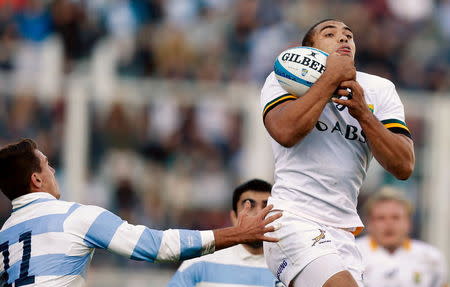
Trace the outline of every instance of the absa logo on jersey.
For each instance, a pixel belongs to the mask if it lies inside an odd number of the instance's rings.
[[[338,121],[333,125],[330,123],[326,123],[322,121],[318,121],[315,126],[316,129],[321,132],[324,132],[329,130],[331,134],[335,133],[339,134],[345,138],[345,139],[350,140],[352,141],[357,140],[362,143],[366,143],[366,138],[364,133],[363,130],[359,130],[358,127],[349,124],[343,123],[342,124]]]

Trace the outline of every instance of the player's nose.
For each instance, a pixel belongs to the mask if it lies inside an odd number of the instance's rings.
[[[341,35],[339,38],[339,42],[342,43],[347,43],[348,42],[348,38],[344,35]]]

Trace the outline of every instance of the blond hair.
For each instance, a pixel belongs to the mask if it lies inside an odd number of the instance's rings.
[[[414,211],[414,207],[411,201],[406,198],[405,194],[401,191],[393,187],[389,186],[385,186],[375,193],[370,196],[366,202],[364,206],[364,214],[367,219],[370,215],[375,205],[381,202],[388,201],[394,201],[400,203],[406,210],[409,217],[413,215]]]

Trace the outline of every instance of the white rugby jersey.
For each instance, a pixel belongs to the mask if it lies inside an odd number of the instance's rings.
[[[354,228],[363,226],[356,210],[358,193],[366,174],[372,155],[361,128],[357,120],[348,113],[348,109],[330,101],[325,107],[318,121],[312,131],[295,146],[288,148],[282,146],[271,137],[272,146],[275,162],[275,182],[269,202],[273,204],[275,209],[283,209],[320,223],[336,227],[347,228]],[[357,71],[357,80],[364,90],[365,97],[368,107],[383,124],[387,128],[396,133],[401,133],[410,137],[409,131],[404,121],[404,111],[403,106],[392,82],[383,78]],[[273,72],[267,78],[261,92],[261,106],[263,113],[263,117],[276,106],[286,101],[298,99],[293,95],[289,94],[280,86]]]
[[[365,266],[364,279],[364,283],[366,287],[442,287],[447,285],[447,265],[442,253],[429,244],[416,240],[408,240],[398,249],[392,255],[369,237],[366,236],[356,241],[362,255]]]
[[[187,259],[209,253],[214,252],[214,236],[212,231],[168,230],[164,231],[152,230],[144,226],[137,225],[131,225],[114,214],[102,208],[94,206],[87,206],[76,203],[57,200],[49,193],[29,193],[12,201],[13,207],[12,213],[0,231],[0,285],[9,287],[28,286],[84,286],[86,272],[95,248],[103,248],[135,260],[143,260],[151,262],[160,261],[174,261]]]
[[[285,287],[282,283],[275,278],[268,268],[263,254],[257,255],[250,254],[242,245],[237,245],[232,247],[218,251],[216,253],[186,261],[185,260],[167,286],[170,287],[257,287]]]

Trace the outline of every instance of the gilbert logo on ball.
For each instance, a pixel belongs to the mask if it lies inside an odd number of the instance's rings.
[[[327,58],[328,54],[318,49],[310,47],[293,47],[295,48],[290,48],[282,52],[277,58],[274,65],[274,72],[281,86],[288,92],[294,95],[299,96],[303,95],[315,82],[325,70]]]

